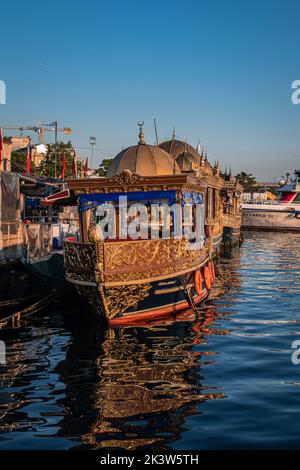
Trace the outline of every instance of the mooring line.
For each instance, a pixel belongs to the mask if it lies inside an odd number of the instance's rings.
[[[6,306],[11,305],[37,297],[41,294],[39,293],[35,293],[37,294],[32,294],[31,296],[18,298],[5,301],[0,301],[0,309],[2,306]],[[45,295],[54,291],[54,289],[49,289],[51,290],[45,291]]]
[[[0,329],[8,326],[10,321],[13,328],[20,326],[20,322],[23,318],[34,314],[41,310],[45,307],[55,298],[56,294],[56,290],[54,289],[47,295],[37,302],[6,317],[0,319]]]

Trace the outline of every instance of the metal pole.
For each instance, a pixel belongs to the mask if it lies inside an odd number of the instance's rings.
[[[58,134],[57,136],[58,132],[58,124],[57,119],[54,123],[55,127],[55,180],[57,177],[57,144]]]
[[[91,174],[92,176],[93,166],[93,160],[94,146],[96,143],[96,138],[95,136],[91,136],[90,139],[90,143],[92,147],[91,152]]]
[[[156,118],[154,118],[154,126],[155,130],[156,142],[157,147],[158,145],[158,134],[157,127]]]

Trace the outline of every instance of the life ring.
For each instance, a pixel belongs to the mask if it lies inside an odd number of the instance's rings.
[[[199,297],[202,293],[202,277],[201,272],[197,270],[194,274],[194,285],[196,293]]]
[[[208,266],[206,265],[204,268],[204,273],[203,271],[204,277],[204,281],[206,289],[209,290],[211,289],[211,286],[212,284],[210,271]]]
[[[210,272],[211,280],[212,284],[215,280],[215,270],[213,261],[209,261],[208,266]]]

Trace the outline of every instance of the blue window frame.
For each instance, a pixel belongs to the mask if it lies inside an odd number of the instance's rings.
[[[111,202],[118,201],[120,197],[125,197],[126,195],[128,201],[137,201],[141,202],[145,204],[150,203],[168,202],[171,206],[176,200],[176,191],[149,191],[147,192],[125,192],[115,193],[93,194],[79,194],[79,209],[80,213],[98,206],[106,202]]]

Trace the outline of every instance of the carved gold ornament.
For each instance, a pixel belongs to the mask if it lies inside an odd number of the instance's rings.
[[[108,182],[122,186],[133,185],[139,184],[146,180],[145,179],[145,178],[140,175],[136,173],[133,173],[129,170],[125,170],[121,173],[116,175],[111,178],[108,179]]]
[[[105,289],[105,294],[108,311],[106,315],[109,319],[113,319],[116,315],[125,313],[130,307],[133,307],[138,305],[140,301],[149,296],[149,292],[152,286],[148,283],[147,284],[129,285],[124,285]]]

